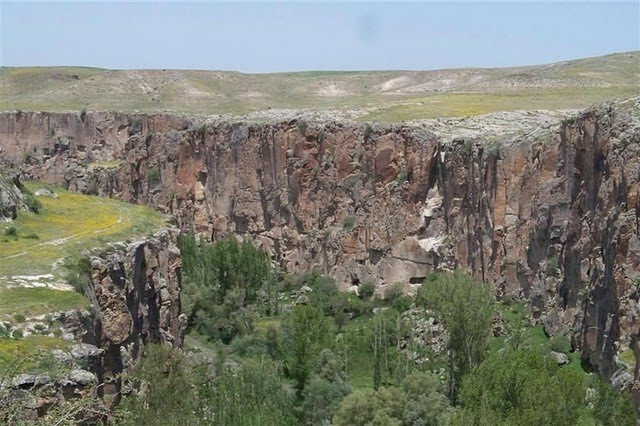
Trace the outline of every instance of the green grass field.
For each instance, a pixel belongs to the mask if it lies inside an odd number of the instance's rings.
[[[8,288],[0,287],[0,320],[6,315],[12,315],[36,316],[52,312],[65,311],[73,309],[84,309],[88,307],[89,303],[87,299],[82,295],[73,291],[52,289],[43,287],[37,288],[30,288],[14,287]]]

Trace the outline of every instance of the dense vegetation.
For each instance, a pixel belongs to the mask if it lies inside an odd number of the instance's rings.
[[[402,292],[400,286],[390,286],[379,295],[371,284],[363,284],[357,294],[340,292],[332,279],[314,272],[299,277],[286,275],[273,268],[268,257],[249,243],[230,238],[211,245],[187,236],[183,241],[185,302],[192,326],[185,346],[197,356],[188,367],[192,392],[179,392],[189,399],[183,414],[201,423],[242,424],[430,425],[451,424],[608,424],[611,417],[618,424],[634,424],[629,395],[619,395],[582,370],[574,353],[570,364],[561,367],[547,355],[551,349],[571,352],[570,341],[564,336],[549,340],[539,328],[526,325],[526,308],[518,303],[495,302],[490,286],[475,282],[471,277],[461,272],[432,274],[413,298]],[[152,420],[164,414],[143,409],[153,406],[133,394],[122,407]],[[504,319],[504,334],[495,338],[492,329],[496,314]],[[158,371],[142,376],[142,381],[151,384]],[[605,418],[595,410],[605,404],[610,412]],[[169,403],[157,405],[156,410],[176,409]]]
[[[184,300],[190,323],[184,352],[150,344],[134,371],[123,377],[122,400],[112,419],[116,424],[151,425],[162,419],[163,424],[266,425],[536,425],[540,424],[635,425],[630,395],[618,394],[592,374],[585,372],[566,338],[549,339],[539,326],[528,326],[525,305],[494,301],[490,287],[476,282],[464,273],[438,273],[428,277],[414,298],[403,293],[399,286],[389,286],[380,296],[370,284],[363,284],[358,294],[340,292],[332,279],[314,272],[300,277],[285,275],[272,267],[269,257],[248,243],[229,238],[212,245],[188,236],[182,240]],[[571,362],[561,367],[548,355],[552,348],[567,352]],[[496,315],[503,320],[502,332],[496,333],[494,327]]]

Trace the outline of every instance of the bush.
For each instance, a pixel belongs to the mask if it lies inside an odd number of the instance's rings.
[[[400,283],[396,283],[384,290],[384,300],[387,304],[395,309],[400,313],[407,311],[411,306],[412,301],[409,297],[405,295],[404,290],[404,286]]]
[[[140,118],[137,117],[133,117],[129,119],[129,134],[131,135],[142,132],[142,122]]]
[[[401,168],[398,173],[396,178],[396,182],[399,184],[402,184],[408,181],[409,177],[409,176],[408,172],[406,168]]]
[[[371,282],[367,282],[358,287],[358,296],[362,299],[368,300],[369,299],[374,295],[376,286],[372,283]]]
[[[231,343],[231,351],[235,354],[244,357],[259,357],[268,354],[267,345],[267,341],[263,338],[253,333],[252,335],[240,336],[234,339]]]
[[[308,125],[306,121],[304,120],[299,120],[297,124],[298,131],[303,135],[306,136],[306,133]]]
[[[196,131],[196,134],[198,138],[203,139],[205,139],[204,138],[206,134],[207,128],[206,124],[201,125]]]
[[[370,138],[372,134],[372,129],[371,125],[367,123],[368,124],[365,124],[363,132],[363,138],[366,143]]]
[[[72,286],[76,292],[84,295],[91,282],[91,276],[92,270],[91,261],[88,256],[83,256],[78,258],[69,257],[64,260],[63,266],[67,271],[65,278],[68,284]]]
[[[619,394],[605,382],[599,378],[595,387],[597,394],[593,406],[593,413],[598,425],[607,426],[632,426],[636,425],[632,395],[629,390]]]
[[[40,239],[39,235],[35,234],[36,233],[32,233],[23,237],[23,238],[28,239]]]
[[[17,227],[13,225],[8,225],[4,230],[4,235],[10,237],[17,237],[18,232]]]
[[[549,341],[550,347],[552,351],[558,352],[566,354],[571,351],[571,342],[568,336],[561,335],[551,337]]]
[[[559,260],[557,255],[553,255],[548,258],[546,264],[546,271],[547,275],[555,275],[559,266]]]
[[[342,380],[332,381],[327,380],[320,377],[313,377],[304,389],[302,395],[302,399],[301,409],[307,424],[316,425],[329,425],[341,402],[351,391],[350,387]]]
[[[346,216],[343,221],[343,228],[347,231],[352,231],[354,228],[356,223],[356,219],[354,217],[350,216]]]
[[[344,303],[341,303],[344,296],[339,290],[333,278],[319,274],[314,271],[302,277],[304,281],[312,290],[308,295],[310,304],[322,310],[325,315],[329,316],[333,316],[339,309],[344,308]]]
[[[25,188],[22,189],[22,190],[24,197],[24,201],[25,203],[31,211],[37,214],[39,214],[42,207],[40,201],[34,196],[35,195]]]
[[[160,181],[160,172],[158,168],[157,167],[153,167],[149,169],[148,170],[146,176],[147,181],[149,185],[157,185]]]
[[[162,419],[164,424],[198,424],[194,414],[196,402],[192,392],[192,385],[193,379],[182,354],[179,350],[156,344],[147,344],[144,349],[144,355],[132,374],[133,382],[139,388],[129,397],[124,399],[118,409],[125,412],[120,414],[122,421],[118,424],[143,425],[150,425],[157,424],[158,419]]]

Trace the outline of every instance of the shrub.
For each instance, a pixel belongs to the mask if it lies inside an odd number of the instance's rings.
[[[160,181],[160,172],[158,168],[157,167],[153,167],[149,169],[148,170],[146,176],[148,184],[151,185],[155,185],[159,183]]]
[[[369,299],[374,295],[375,291],[375,286],[376,285],[371,282],[367,282],[358,287],[358,296],[362,299],[368,300]]]
[[[619,394],[603,380],[599,379],[596,384],[595,388],[597,393],[593,406],[593,413],[598,425],[607,426],[632,426],[636,425],[632,396],[629,390]]]
[[[297,124],[298,131],[304,136],[306,136],[306,133],[308,125],[306,121],[304,120],[299,120]]]
[[[35,234],[36,233],[32,233],[23,237],[23,238],[28,239],[40,239],[39,235]]]
[[[129,119],[129,132],[131,135],[142,131],[142,122],[139,118],[135,117],[133,117]]]
[[[556,272],[559,266],[559,260],[557,255],[552,255],[547,259],[546,266],[546,271],[547,275],[555,275]]]
[[[203,139],[205,139],[204,138],[206,134],[207,128],[206,124],[201,125],[196,131],[196,134],[198,138]]]
[[[10,225],[4,229],[4,235],[10,237],[17,237],[18,232],[17,227],[13,225]]]
[[[352,231],[354,228],[356,223],[356,219],[354,217],[350,216],[346,216],[343,221],[343,228],[347,231]]]
[[[562,335],[554,336],[549,340],[550,347],[552,351],[563,353],[565,354],[571,352],[571,342],[568,336]]]
[[[39,214],[42,206],[40,202],[30,191],[25,188],[22,190],[24,197],[24,201],[31,211],[37,214]]]
[[[363,132],[363,138],[366,143],[370,138],[372,133],[372,129],[371,125],[367,123],[368,124],[365,124]]]
[[[408,181],[408,172],[406,168],[401,168],[398,173],[397,178],[396,176],[396,181],[398,184],[402,184]]]
[[[282,342],[278,330],[274,325],[270,325],[267,329],[266,334],[266,344],[265,342],[267,352],[273,360],[279,359],[281,355],[282,347]]]
[[[26,321],[26,319],[25,315],[21,314],[15,314],[13,317],[16,322],[18,323],[22,323]]]
[[[350,387],[342,380],[331,381],[318,377],[313,377],[305,388],[302,394],[303,399],[301,406],[302,411],[307,424],[318,425],[327,425],[331,424],[331,420],[338,409],[341,402],[351,391]]]
[[[86,256],[78,258],[69,257],[64,260],[63,266],[67,271],[65,278],[68,284],[72,286],[77,293],[84,294],[89,286],[91,279],[91,274],[92,270],[90,257]]]
[[[396,283],[384,290],[384,300],[387,304],[395,309],[400,313],[407,311],[411,306],[412,301],[409,297],[405,295],[404,290],[404,286],[400,283]]]
[[[236,337],[231,343],[231,351],[235,354],[244,357],[259,357],[268,354],[267,341],[263,338],[255,334]]]

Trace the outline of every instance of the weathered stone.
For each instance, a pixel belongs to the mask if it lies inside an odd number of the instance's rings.
[[[563,353],[552,351],[549,354],[552,359],[559,365],[563,365],[568,364],[570,360],[569,359],[567,355]]]
[[[36,386],[40,386],[45,385],[51,382],[51,378],[47,375],[23,374],[19,374],[12,379],[12,385],[17,388],[28,388]]]

